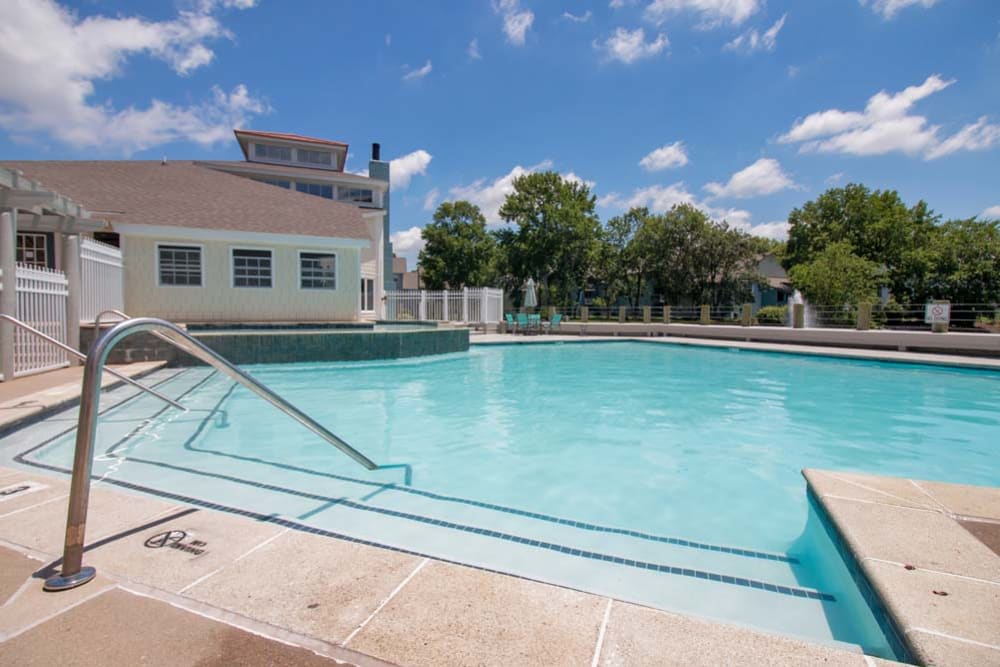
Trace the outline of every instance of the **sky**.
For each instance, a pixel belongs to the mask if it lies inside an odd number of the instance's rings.
[[[231,131],[237,127],[298,133],[350,143],[349,171],[365,171],[372,141],[381,143],[383,159],[392,159],[392,237],[397,253],[413,262],[421,246],[420,231],[441,201],[465,198],[481,206],[491,226],[515,176],[548,168],[591,186],[603,221],[639,204],[661,213],[677,203],[693,203],[717,219],[762,236],[784,238],[789,211],[831,187],[857,182],[879,189],[896,189],[909,205],[922,199],[944,217],[1000,217],[1000,1],[990,0],[446,0],[345,2],[330,0],[0,0],[0,159],[243,159]]]

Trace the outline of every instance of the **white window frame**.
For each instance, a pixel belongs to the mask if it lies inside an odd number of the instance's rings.
[[[366,291],[363,286],[360,290],[360,312],[367,314],[374,313],[375,311],[375,301],[374,297],[375,291],[375,278],[362,275],[360,278],[360,282],[365,283],[371,283],[371,291],[370,300],[372,304],[372,308],[366,308]]]
[[[190,288],[199,289],[204,288],[206,283],[205,276],[205,250],[203,244],[192,243],[181,241],[172,242],[170,241],[159,241],[155,243],[156,262],[155,263],[155,279],[157,287],[166,288]],[[194,248],[198,248],[200,255],[200,285],[187,285],[165,284],[161,281],[162,275],[160,269],[161,265],[160,258],[160,250],[162,246]]]
[[[334,292],[339,290],[339,273],[340,265],[338,252],[334,250],[317,248],[311,249],[298,249],[297,253],[296,272],[296,281],[298,290],[309,292]],[[334,285],[332,288],[310,287],[303,287],[302,282],[302,254],[317,254],[332,255],[334,258],[334,271],[333,279]]]
[[[275,249],[270,247],[254,246],[229,246],[229,258],[230,288],[238,290],[252,290],[273,289],[276,282],[277,269],[276,254]],[[235,251],[265,251],[270,253],[271,270],[270,279],[270,286],[237,286],[235,283]]]
[[[302,165],[309,165],[324,168],[332,167],[336,164],[337,159],[333,151],[320,149],[295,148],[295,163]],[[330,162],[315,162],[303,159],[303,153],[327,154],[330,158]]]

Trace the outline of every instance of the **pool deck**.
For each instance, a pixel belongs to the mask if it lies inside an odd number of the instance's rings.
[[[1000,665],[1000,488],[970,486],[838,472],[807,470],[802,471],[812,492],[850,552],[851,566],[860,570],[888,613],[912,655],[923,665]]]
[[[98,578],[77,590],[44,594],[41,579],[52,571],[60,552],[67,504],[68,480],[0,467],[0,489],[29,487],[0,501],[0,664],[53,664],[53,657],[77,656],[77,664],[159,664],[320,664],[319,659],[359,665],[507,665],[821,664],[863,667],[894,664],[865,656],[845,646],[827,646],[652,609],[570,589],[390,550],[291,530],[275,524],[130,494],[96,483],[92,492],[85,563],[98,567]]]
[[[58,566],[70,486],[66,478],[0,466],[0,536],[0,664],[338,665],[609,665],[774,664],[884,666],[896,663],[862,655],[847,646],[825,645],[652,609],[584,592],[391,550],[292,530],[276,524],[129,493],[97,481],[93,486],[85,563],[98,567],[98,579],[78,589],[62,593],[42,593],[41,580]],[[1000,664],[1000,490],[810,470],[804,472],[810,488],[920,663],[941,665]],[[16,418],[32,420],[54,405],[65,407],[78,399],[79,367],[0,385],[0,409],[32,411]],[[999,369],[1000,360],[937,355],[681,339],[645,339],[658,344],[701,345]],[[539,343],[623,340],[615,337],[473,335],[472,343]],[[127,365],[129,373],[144,374],[159,367],[156,363]]]

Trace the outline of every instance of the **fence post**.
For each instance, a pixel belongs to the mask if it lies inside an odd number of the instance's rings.
[[[469,301],[468,286],[463,287],[463,301],[462,318],[462,322],[468,323],[469,319],[469,310],[468,312]]]
[[[442,306],[443,310],[442,321],[446,322],[450,321],[449,318],[449,294],[446,288],[443,292],[443,297]]]
[[[17,317],[16,270],[16,237],[17,211],[0,213],[0,269],[2,276],[3,289],[0,293],[0,313]],[[7,321],[0,321],[0,369],[5,381],[13,380],[15,367],[14,342],[14,326]]]
[[[741,326],[747,327],[751,326],[752,320],[752,304],[747,303],[742,305],[741,320]]]
[[[67,281],[66,318],[66,344],[76,350],[80,350],[80,328],[82,297],[82,272],[80,252],[81,248],[81,241],[79,235],[62,235],[62,256],[63,268]],[[74,357],[69,357],[69,364],[76,365],[80,362]]]
[[[651,323],[651,306],[643,306],[643,323]]]
[[[856,326],[857,330],[865,331],[870,329],[872,320],[872,304],[869,302],[861,302],[858,306],[857,321]]]
[[[627,310],[625,306],[619,306],[619,323],[623,323],[626,322],[627,316]]]
[[[580,316],[581,322],[586,323],[589,321],[589,306],[581,306],[580,311]]]
[[[793,328],[800,329],[805,327],[805,305],[801,303],[795,303],[793,306],[792,316]]]
[[[480,291],[480,323],[486,323],[489,321],[488,302],[489,304],[488,296],[489,288],[482,288]]]
[[[699,323],[703,325],[711,324],[710,305],[701,305],[700,310],[700,318]]]
[[[670,324],[671,316],[671,305],[663,305],[663,320],[664,324]]]
[[[419,315],[419,319],[423,321],[427,320],[426,297],[426,290],[420,290]]]

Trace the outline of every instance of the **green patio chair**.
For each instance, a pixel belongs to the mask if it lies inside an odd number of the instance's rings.
[[[513,316],[511,313],[505,313],[505,320],[508,332],[512,333],[516,333],[517,329],[518,328]]]
[[[556,313],[551,316],[550,321],[546,323],[545,328],[547,333],[551,333],[553,330],[557,330],[560,328],[562,317],[563,317],[561,313]]]
[[[533,330],[537,332],[541,331],[541,314],[530,314],[527,316],[528,320],[528,329]]]
[[[528,316],[524,313],[517,313],[517,320],[516,322],[518,331],[522,333],[526,333],[529,327],[529,323]]]

